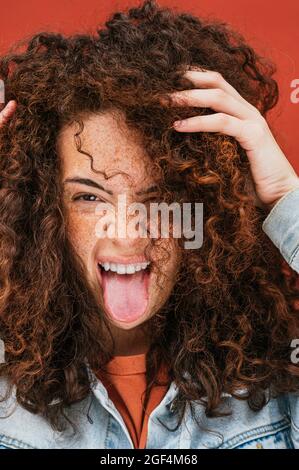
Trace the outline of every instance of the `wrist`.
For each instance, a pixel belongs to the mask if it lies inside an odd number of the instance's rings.
[[[266,206],[269,211],[271,211],[276,204],[285,196],[289,193],[297,189],[299,189],[299,177],[296,177],[293,182],[289,185],[288,185],[286,189],[284,189],[278,197],[272,202]]]

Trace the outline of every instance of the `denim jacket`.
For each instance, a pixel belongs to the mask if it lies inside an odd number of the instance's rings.
[[[232,411],[228,417],[207,418],[202,404],[193,401],[196,420],[191,416],[190,407],[186,408],[184,419],[178,429],[173,432],[161,425],[160,420],[169,428],[176,428],[177,419],[171,403],[178,390],[173,381],[162,400],[149,416],[146,449],[153,449],[258,448],[299,448],[299,394],[286,394],[271,400],[261,410],[256,412],[250,409],[246,401],[235,398],[228,394],[223,393],[223,407]],[[51,448],[124,449],[134,448],[132,440],[122,417],[109,397],[103,384],[88,367],[91,381],[91,391],[88,397],[78,403],[72,405],[68,411],[77,427],[77,433],[73,435],[72,430],[64,432],[54,431],[48,422],[41,416],[30,413],[16,402],[14,393],[4,402],[0,403],[0,448],[45,449]],[[272,209],[263,222],[262,228],[279,250],[292,269],[299,273],[299,188],[285,194]],[[0,395],[5,391],[5,378],[0,380]],[[201,429],[195,422],[200,421]]]

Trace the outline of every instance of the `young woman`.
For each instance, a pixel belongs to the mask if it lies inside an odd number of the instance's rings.
[[[1,260],[0,331],[6,354],[0,369],[1,403],[0,438],[1,448],[261,448],[290,448],[299,446],[299,374],[295,345],[299,334],[299,178],[274,138],[265,116],[279,99],[272,64],[259,56],[239,34],[217,21],[208,22],[185,13],[178,14],[147,0],[142,6],[114,14],[96,36],[41,33],[34,35],[23,50],[14,50],[0,59],[0,77],[5,81],[7,104],[1,113],[0,148],[1,197],[0,252]],[[98,236],[96,225],[106,214],[101,203],[118,215],[120,195],[147,207],[156,202],[203,204],[203,242],[200,248],[185,248],[186,236],[137,236]],[[184,119],[180,128],[173,125],[178,119]]]

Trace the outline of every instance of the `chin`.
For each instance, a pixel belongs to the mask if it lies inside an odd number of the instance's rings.
[[[141,317],[134,321],[119,321],[114,319],[109,313],[110,312],[105,311],[105,307],[103,307],[103,308],[110,323],[116,327],[120,329],[127,330],[133,329],[138,326],[146,322],[152,315],[145,312]]]

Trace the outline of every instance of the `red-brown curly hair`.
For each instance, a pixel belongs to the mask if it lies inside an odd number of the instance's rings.
[[[161,190],[173,200],[204,203],[204,239],[201,249],[183,251],[182,265],[172,293],[166,304],[147,326],[152,342],[146,359],[148,392],[155,381],[162,362],[166,362],[171,378],[180,387],[175,408],[181,421],[185,407],[194,400],[203,401],[208,416],[216,415],[223,391],[238,397],[237,391],[245,388],[249,391],[245,397],[252,409],[260,409],[266,402],[265,389],[271,389],[273,395],[299,389],[299,370],[290,361],[290,340],[299,336],[298,276],[283,260],[281,254],[261,229],[266,212],[256,205],[246,186],[250,172],[246,153],[234,138],[217,133],[178,133],[170,127],[175,119],[213,111],[209,109],[166,107],[159,104],[159,98],[174,90],[181,90],[194,87],[182,74],[191,64],[218,72],[265,116],[278,101],[278,87],[273,77],[275,66],[252,49],[241,35],[219,20],[208,20],[159,6],[151,0],[125,12],[115,12],[95,35],[79,34],[68,37],[47,31],[36,34],[0,58],[0,76],[5,82],[7,99],[16,99],[18,106],[13,118],[0,131],[0,330],[6,348],[6,362],[1,365],[0,374],[15,386],[18,402],[32,412],[42,414],[56,429],[64,429],[64,409],[88,396],[90,388],[85,359],[95,369],[106,363],[114,353],[105,344],[105,320],[85,278],[84,269],[70,248],[61,197],[59,156],[56,147],[57,135],[64,125],[76,121],[82,126],[83,115],[117,108],[124,113],[128,125],[140,132],[146,149],[161,175]],[[192,382],[184,377],[185,370],[192,376]]]

